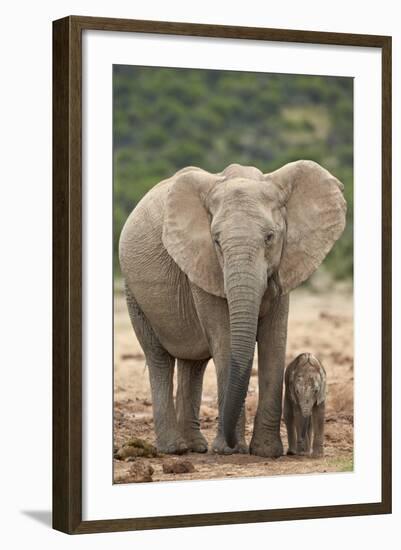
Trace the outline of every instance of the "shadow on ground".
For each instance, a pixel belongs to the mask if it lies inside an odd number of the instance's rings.
[[[52,527],[52,514],[50,510],[22,510],[21,513],[39,523],[48,527]]]

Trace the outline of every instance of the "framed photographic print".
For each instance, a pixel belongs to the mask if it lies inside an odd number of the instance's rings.
[[[53,22],[53,344],[53,527],[69,534],[391,513],[391,37],[381,36],[98,18],[72,16]]]

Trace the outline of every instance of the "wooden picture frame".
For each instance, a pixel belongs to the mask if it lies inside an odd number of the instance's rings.
[[[391,37],[296,30],[273,29],[71,16],[53,22],[53,528],[71,534],[260,522],[391,513]],[[382,368],[382,495],[380,501],[371,503],[198,514],[176,516],[140,517],[125,519],[82,520],[82,204],[82,89],[81,84],[82,62],[82,34],[83,30],[120,31],[135,33],[227,38],[377,48],[381,50],[382,66]]]

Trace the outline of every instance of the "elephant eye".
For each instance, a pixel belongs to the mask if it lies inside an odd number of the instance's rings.
[[[221,245],[218,239],[219,238],[214,238],[214,242],[220,249],[221,247]]]
[[[265,240],[266,244],[270,244],[273,241],[274,237],[274,232],[269,230],[265,237]]]

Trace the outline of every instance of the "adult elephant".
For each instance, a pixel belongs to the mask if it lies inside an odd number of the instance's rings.
[[[212,174],[199,168],[187,167],[157,185],[146,194],[130,215],[120,237],[120,263],[126,286],[127,303],[133,326],[146,357],[150,379],[157,446],[161,452],[180,453],[187,451],[205,452],[208,444],[200,431],[199,416],[203,374],[209,359],[213,357],[217,373],[219,418],[217,434],[211,448],[218,453],[246,452],[244,403],[248,387],[256,341],[258,345],[259,397],[250,452],[259,456],[276,457],[283,453],[280,431],[283,375],[286,345],[289,292],[303,282],[316,270],[344,229],[346,205],[342,192],[343,186],[335,177],[315,162],[301,160],[287,165],[269,174],[263,174],[258,168],[233,164],[220,173]],[[178,369],[176,408],[173,397],[173,375],[176,358]]]

